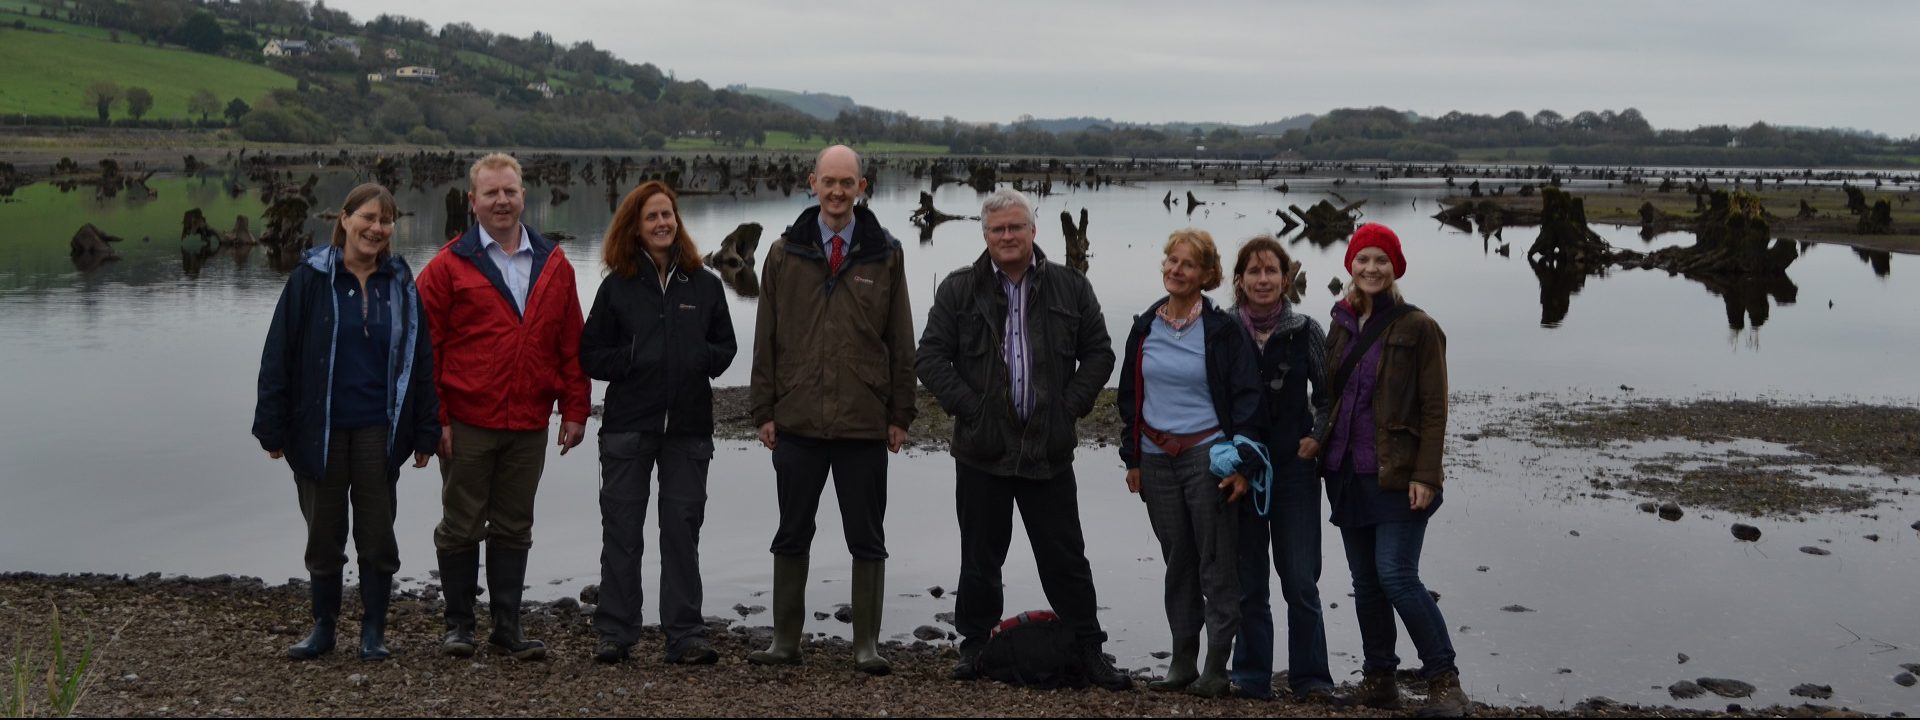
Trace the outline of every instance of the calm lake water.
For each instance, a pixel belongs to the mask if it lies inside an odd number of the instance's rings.
[[[1786,691],[1802,681],[1835,686],[1833,704],[1883,712],[1913,709],[1920,693],[1891,683],[1900,663],[1920,662],[1920,626],[1911,615],[1920,590],[1920,540],[1906,526],[1920,516],[1903,498],[1864,514],[1765,522],[1762,544],[1734,544],[1717,512],[1666,524],[1634,510],[1632,501],[1580,498],[1585,472],[1609,459],[1503,439],[1464,445],[1456,437],[1544,399],[1746,397],[1914,402],[1920,398],[1920,315],[1911,256],[1866,256],[1842,246],[1813,245],[1791,269],[1792,290],[1719,296],[1702,284],[1661,272],[1621,271],[1588,279],[1573,293],[1545,289],[1522,257],[1535,231],[1518,227],[1489,242],[1436,223],[1438,184],[1347,185],[1337,191],[1401,234],[1410,265],[1403,290],[1446,327],[1456,410],[1449,504],[1430,527],[1424,574],[1454,629],[1467,689],[1483,702],[1570,705],[1592,695],[1666,704],[1666,684],[1703,676],[1743,678],[1761,689],[1746,705],[1797,702]],[[302,574],[295,493],[285,466],[267,459],[249,433],[261,339],[286,276],[270,267],[267,250],[203,256],[196,241],[175,241],[182,213],[197,206],[220,229],[245,214],[261,229],[257,196],[227,197],[223,178],[156,177],[157,198],[96,200],[88,188],[65,194],[43,183],[0,205],[0,398],[0,570],[255,575],[275,580]],[[1090,211],[1091,277],[1118,338],[1132,316],[1160,295],[1157,260],[1167,232],[1190,224],[1211,231],[1229,255],[1243,238],[1281,228],[1276,209],[1319,201],[1331,187],[1294,179],[1288,195],[1251,182],[1233,186],[1165,184],[1060,193],[1041,200],[1040,246],[1061,260],[1060,211]],[[1125,667],[1157,666],[1148,654],[1168,645],[1157,585],[1163,568],[1142,506],[1125,492],[1113,451],[1080,452],[1081,506],[1112,645]],[[903,635],[952,605],[924,591],[957,580],[958,536],[952,516],[952,460],[944,454],[912,452],[893,458],[888,633]],[[703,551],[709,614],[731,616],[734,603],[765,604],[774,503],[769,458],[758,446],[723,441],[713,466]],[[538,597],[572,594],[598,577],[595,439],[574,453],[548,458],[530,580]],[[907,221],[923,185],[888,173],[871,198],[874,211],[906,245],[915,311],[924,314],[940,276],[981,252],[978,222],[947,222],[925,239]],[[596,255],[610,211],[596,187],[575,186],[573,201],[550,207],[544,187],[530,192],[529,225],[577,234],[566,246],[589,304],[601,274]],[[761,252],[810,199],[769,195],[683,198],[684,223],[707,250],[743,221],[767,228]],[[400,482],[402,576],[426,580],[438,505],[438,473],[407,469]],[[1359,646],[1337,534],[1327,529],[1324,593],[1336,675],[1357,671]],[[444,188],[404,193],[396,246],[418,270],[442,243]],[[823,503],[810,610],[846,602],[847,563],[832,503]],[[1325,321],[1344,244],[1323,248],[1304,241],[1289,245],[1308,273],[1306,310]],[[122,238],[120,260],[83,273],[68,259],[67,239],[86,221]],[[1006,575],[1009,610],[1045,607],[1024,538],[1016,538]],[[975,192],[948,185],[934,195],[942,211],[977,213]],[[1675,234],[1644,243],[1633,230],[1598,228],[1613,244],[1639,249],[1691,240]],[[754,300],[734,296],[737,332],[749,346]],[[321,205],[336,203],[354,179],[335,175],[321,182]],[[1159,202],[1167,190],[1208,201],[1192,213]],[[746,384],[746,349],[718,384]],[[1825,540],[1834,555],[1816,558],[1793,550]],[[845,635],[844,625],[828,619],[807,629]],[[1728,702],[1712,696],[1680,704],[1708,709]],[[1501,612],[1516,603],[1538,612]]]

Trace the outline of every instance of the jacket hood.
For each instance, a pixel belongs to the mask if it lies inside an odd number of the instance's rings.
[[[325,245],[307,250],[303,256],[303,262],[309,267],[324,274],[330,272],[342,253],[339,249],[329,245]],[[410,266],[400,254],[390,252],[386,261],[382,264],[381,269],[393,274],[396,278],[405,279],[411,277]]]

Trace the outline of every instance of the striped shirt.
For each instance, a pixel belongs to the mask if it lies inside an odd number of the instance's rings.
[[[1007,300],[1007,314],[1003,336],[1003,356],[1008,369],[1011,395],[1017,416],[1024,422],[1029,419],[1033,403],[1033,392],[1029,382],[1031,358],[1029,352],[1025,304],[1028,288],[1032,281],[1037,260],[1033,260],[1019,282],[1015,283],[1008,274],[996,268],[995,272]]]

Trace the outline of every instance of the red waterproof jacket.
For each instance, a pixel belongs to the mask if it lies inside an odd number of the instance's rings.
[[[590,414],[590,382],[578,362],[583,322],[573,270],[561,248],[529,229],[527,233],[534,255],[524,318],[515,307],[502,274],[482,249],[478,226],[445,245],[416,279],[434,348],[434,381],[441,399],[441,419],[494,430],[534,430],[547,428],[557,400],[563,421],[584,423]]]

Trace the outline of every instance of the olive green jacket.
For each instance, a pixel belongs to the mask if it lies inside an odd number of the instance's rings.
[[[1414,310],[1398,318],[1384,330],[1378,342],[1384,346],[1372,400],[1372,407],[1380,487],[1400,491],[1417,482],[1438,489],[1444,485],[1443,454],[1447,416],[1448,387],[1445,336],[1438,324],[1423,311]],[[1330,371],[1343,361],[1346,347],[1355,337],[1350,329],[1336,317],[1327,335]],[[1331,388],[1333,406],[1328,418],[1339,418],[1344,388]],[[1318,431],[1317,439],[1324,449],[1334,422],[1329,422]]]
[[[856,207],[854,234],[839,273],[830,273],[828,259],[821,247],[817,205],[804,211],[771,247],[763,267],[750,381],[750,414],[756,427],[772,421],[780,431],[817,439],[886,439],[888,426],[909,427],[915,416],[914,333],[902,248],[868,209]]]

